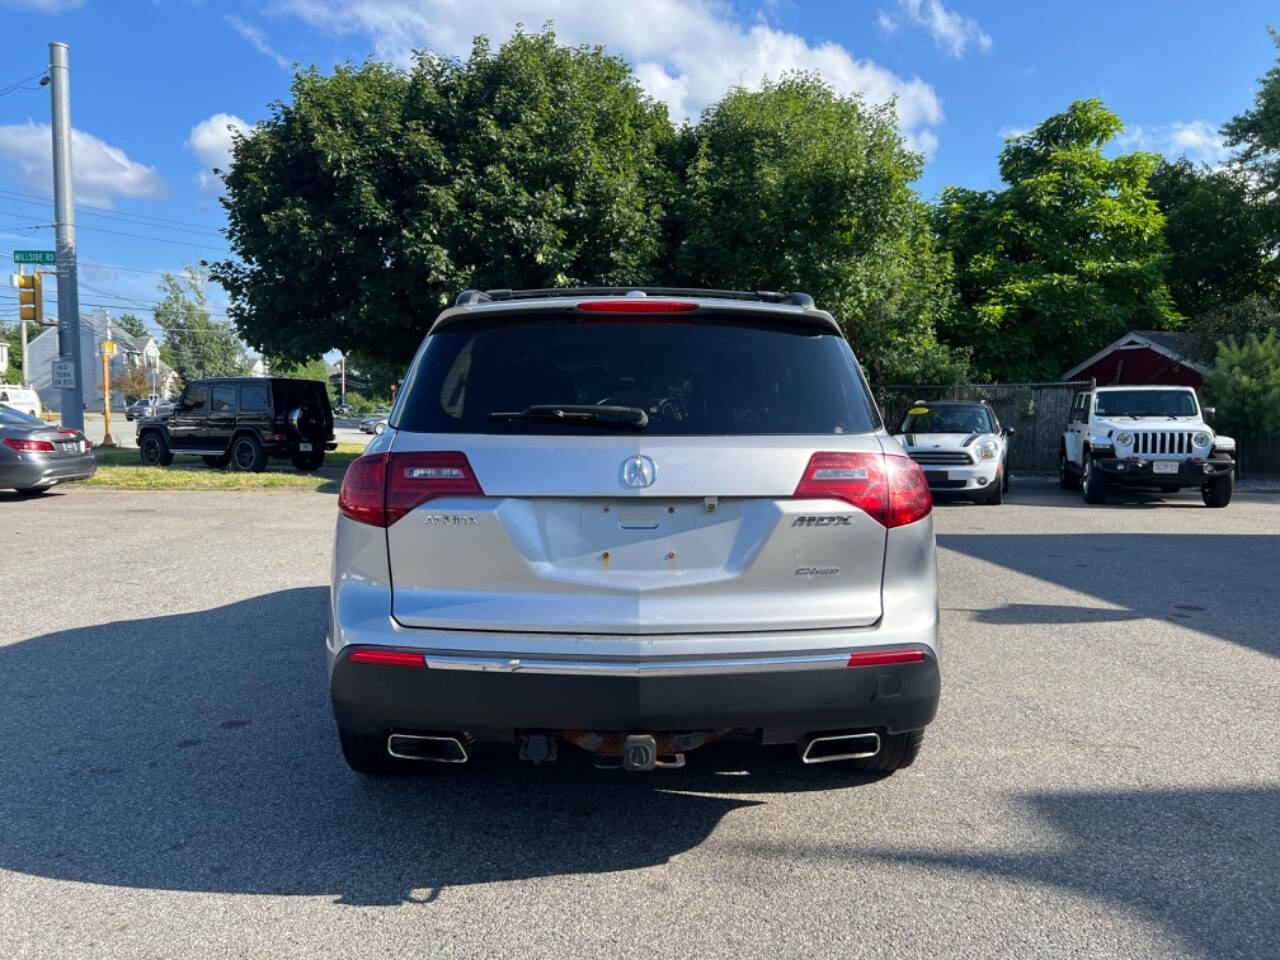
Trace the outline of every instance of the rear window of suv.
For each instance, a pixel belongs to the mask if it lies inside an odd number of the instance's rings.
[[[537,404],[642,408],[649,417],[643,432],[650,435],[817,434],[862,433],[878,428],[879,418],[846,340],[835,335],[763,325],[753,320],[699,319],[696,323],[582,321],[559,317],[502,318],[450,328],[430,336],[407,384],[395,427],[415,432],[509,434],[617,433],[620,428],[589,421],[547,422],[543,420],[494,418],[493,414],[519,412]]]

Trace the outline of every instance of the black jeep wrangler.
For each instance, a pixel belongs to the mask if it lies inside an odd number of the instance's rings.
[[[326,451],[336,448],[333,414],[324,382],[282,378],[233,377],[198,380],[188,383],[170,415],[140,419],[136,430],[141,461],[148,466],[168,466],[176,453],[200,455],[209,466],[247,471],[263,471],[269,458],[289,459],[299,470],[312,471],[322,466]]]

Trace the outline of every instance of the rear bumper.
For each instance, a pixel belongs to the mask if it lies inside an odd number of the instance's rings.
[[[1186,486],[1198,485],[1214,477],[1232,472],[1236,466],[1234,460],[1229,459],[1161,461],[1139,458],[1110,458],[1094,458],[1093,464],[1112,480],[1137,484],[1178,484]],[[1177,464],[1177,473],[1155,473],[1156,462],[1167,463],[1172,462]]]
[[[934,719],[940,695],[940,669],[933,649],[919,644],[923,661],[879,666],[847,667],[848,653],[815,655],[807,664],[797,657],[678,664],[613,662],[602,664],[532,661],[526,666],[484,666],[487,657],[462,658],[410,650],[425,657],[426,668],[351,662],[349,647],[333,663],[330,686],[334,715],[341,726],[375,737],[392,730],[466,732],[482,742],[514,743],[520,731],[582,730],[637,733],[722,729],[759,730],[765,743],[797,742],[813,732],[869,728],[897,732],[922,728]]]
[[[0,488],[21,489],[40,487],[92,477],[96,469],[96,459],[90,451],[77,456],[57,458],[34,458],[0,466]]]

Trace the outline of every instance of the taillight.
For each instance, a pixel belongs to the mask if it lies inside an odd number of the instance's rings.
[[[58,434],[67,435],[78,435],[79,431],[73,428],[60,427],[57,431]]]
[[[444,496],[483,496],[483,492],[465,455],[460,452],[407,452],[391,454],[389,459],[386,504],[386,525],[390,526],[407,513],[428,500]]]
[[[613,299],[593,301],[584,301],[577,304],[578,311],[590,313],[619,313],[642,314],[679,313],[696,311],[699,307],[696,302],[635,297],[619,297]]]
[[[4,445],[21,452],[53,452],[54,446],[50,441],[40,440],[7,438],[3,440]]]
[[[919,464],[906,456],[886,455],[885,460],[888,475],[889,497],[889,509],[886,527],[892,528],[908,524],[923,518],[931,513],[933,503],[927,480]]]
[[[803,477],[796,489],[793,497],[809,499],[826,498],[842,500],[858,508],[886,527],[892,528],[919,520],[931,512],[932,502],[927,483],[917,463],[905,457],[868,453],[820,452],[812,455]]]
[[[367,454],[354,460],[345,473],[339,496],[339,510],[345,515],[360,522],[387,527],[424,502],[442,496],[482,496],[483,492],[464,454],[460,452],[406,452],[386,454]]]
[[[378,526],[385,526],[386,470],[387,453],[377,454],[367,454],[357,458],[348,467],[342,480],[338,501],[338,507],[341,513],[357,521]]]

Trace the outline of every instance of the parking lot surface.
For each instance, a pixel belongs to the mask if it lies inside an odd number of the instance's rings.
[[[1036,481],[1015,484],[1006,506],[940,505],[937,510],[944,646],[943,706],[915,766],[884,780],[799,764],[793,752],[722,743],[690,754],[687,768],[631,776],[570,759],[537,768],[502,752],[410,779],[365,783],[343,765],[329,713],[322,646],[334,495],[295,491],[132,493],[76,488],[25,501],[0,493],[11,558],[0,625],[0,957],[392,956],[717,957],[1276,957],[1280,935],[1280,665],[1276,589],[1280,560],[1280,497],[1243,494],[1225,511],[1204,508],[1195,492],[1085,507],[1078,497]]]

